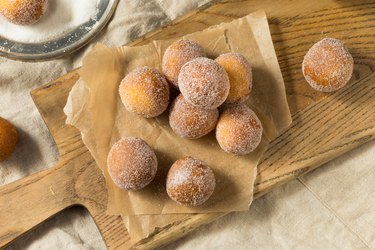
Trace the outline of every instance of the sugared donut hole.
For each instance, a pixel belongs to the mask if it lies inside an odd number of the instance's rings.
[[[217,123],[219,115],[218,109],[214,109],[210,110],[206,109],[202,109],[194,106],[187,102],[181,94],[174,100],[171,106],[170,110],[169,119],[169,123],[173,131],[178,135],[182,137],[190,139],[194,139],[202,137],[212,131],[215,127]]]
[[[244,104],[235,105],[227,106],[224,110],[220,116],[216,129],[216,137],[219,144],[224,151],[235,154],[240,155],[244,155],[249,153],[255,150],[258,146],[261,141],[263,128],[261,123],[257,116],[249,107]]]
[[[18,139],[18,134],[14,126],[8,121],[3,118],[0,117],[0,162],[5,160],[14,152]]]
[[[107,161],[108,171],[110,176],[113,181],[119,188],[129,190],[136,190],[141,189],[148,185],[154,178],[157,170],[157,159],[155,154],[151,147],[146,142],[139,138],[133,137],[126,137],[121,139],[113,145],[108,155]]]
[[[230,87],[228,75],[222,67],[216,61],[203,57],[199,57],[185,64],[181,69],[178,80],[180,90],[186,101],[195,106],[205,109],[214,109],[220,106],[226,99],[228,95]]]
[[[38,21],[42,17],[46,10],[48,2],[48,0],[2,0],[0,3],[0,13],[11,22],[16,24],[23,25],[29,25],[34,23]]]
[[[230,89],[229,94],[226,100],[226,103],[240,103],[246,101],[249,97],[251,91],[252,85],[252,73],[250,64],[244,56],[238,53],[227,53],[219,56],[215,61],[224,68],[228,75],[230,83]]]
[[[347,48],[345,46],[341,41],[333,38],[325,38],[313,45],[309,50],[305,56],[302,65],[303,74],[306,80],[310,85],[310,86],[316,90],[324,92],[331,92],[339,89],[346,85],[353,73],[353,59]]]
[[[169,94],[170,96],[169,86],[164,76],[156,69],[148,67],[140,67],[129,73],[122,81],[119,88],[119,92],[122,102],[127,110],[138,114],[148,118],[155,117],[163,113],[169,105]]]
[[[167,178],[167,182],[166,186],[167,192],[170,198],[180,204],[195,206],[201,205],[208,200],[214,191],[216,182],[214,174],[210,167],[207,166],[205,162],[191,157],[185,157],[178,160],[173,164],[168,173]]]
[[[166,50],[163,56],[162,63],[162,70],[167,79],[171,83],[176,87],[178,87],[178,76],[180,72],[181,67],[186,63],[196,58],[205,56],[204,49],[200,45],[193,41],[189,40],[178,40],[170,45]]]

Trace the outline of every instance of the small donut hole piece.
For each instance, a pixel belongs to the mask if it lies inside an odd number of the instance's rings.
[[[44,14],[47,8],[48,0],[0,0],[0,13],[9,21],[15,24],[22,25],[30,25],[36,23]]]
[[[138,190],[143,188],[149,184],[154,178],[156,174],[158,165],[157,158],[152,148],[142,139],[134,137],[124,137],[114,144],[110,150],[107,159],[107,165],[109,174],[114,183],[121,189],[130,190]]]
[[[252,69],[250,64],[246,58],[242,55],[238,53],[229,53],[223,54],[214,60],[218,63],[224,68],[228,75],[230,83],[230,90],[226,102],[230,104],[237,103],[241,103],[245,101],[249,98],[252,87]]]
[[[172,129],[175,133],[181,137],[191,139],[195,139],[200,138],[206,135],[210,132],[215,129],[219,116],[219,112],[217,108],[215,109],[204,109],[194,106],[187,102],[181,94],[174,100],[171,106],[170,110],[169,119],[169,123]]]
[[[162,71],[166,77],[168,81],[178,88],[178,76],[180,72],[182,66],[186,63],[196,58],[200,57],[204,57],[205,55],[204,49],[197,43],[193,41],[189,40],[178,40],[171,44],[166,50],[163,56],[162,63]]]
[[[18,134],[16,128],[10,122],[5,119],[1,117],[0,118],[0,162],[5,160],[11,156],[15,149],[18,141]]]
[[[186,101],[197,107],[205,109],[214,109],[219,107],[226,100],[229,93],[230,85],[228,76],[225,70],[218,63],[211,59],[200,57],[186,63],[181,69],[178,80],[179,82],[179,88]]]
[[[156,69],[149,67],[139,67],[130,72],[121,82],[119,88],[119,92],[121,100],[127,110],[135,113],[147,118],[150,118],[158,116],[164,112],[168,108],[170,93],[169,86],[164,76]]]
[[[170,198],[180,204],[194,206],[199,206],[206,202],[214,192],[216,183],[215,176],[210,167],[203,161],[188,156],[178,160],[173,164],[168,173],[166,186],[167,192]]]
[[[247,105],[243,104],[237,105],[231,105],[226,107],[220,116],[216,129],[216,138],[220,146],[224,151],[235,154],[240,155],[245,155],[253,151],[257,148],[261,141],[263,129],[261,122],[257,116]]]
[[[331,38],[325,38],[312,46],[304,57],[302,65],[302,71],[306,80],[313,89],[323,92],[333,92],[345,86],[352,76],[354,63],[353,58],[343,42],[337,39]]]

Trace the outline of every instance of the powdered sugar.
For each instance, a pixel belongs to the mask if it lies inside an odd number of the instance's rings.
[[[219,107],[226,99],[228,95],[230,86],[228,76],[224,69],[217,63],[213,60],[201,57],[193,60],[185,64],[182,68],[179,75],[179,87],[182,94],[188,102],[195,106],[206,109],[213,109]]]
[[[99,0],[81,0],[77,1],[71,0],[49,0],[45,15],[36,23],[32,25],[24,26],[17,25],[10,22],[2,16],[0,16],[0,36],[14,41],[27,43],[48,41],[71,31],[92,18],[93,18],[98,11],[98,6]]]
[[[333,38],[325,38],[312,46],[305,56],[302,65],[302,71],[307,82],[316,90],[324,92],[332,92],[346,85],[346,84],[351,78],[353,70],[353,59],[348,50],[342,42]]]
[[[157,169],[157,159],[155,154],[151,147],[143,140],[135,137],[127,137],[121,139],[113,145],[108,155],[107,161],[108,171],[114,183],[120,188],[128,190],[135,190],[143,188],[151,182],[155,176]]]
[[[244,104],[240,104],[242,105],[229,106],[224,110],[219,119],[216,130],[216,137],[220,146],[224,151],[240,155],[244,155],[249,153],[256,149],[261,141],[263,128],[261,123],[259,119],[255,113],[247,106]]]
[[[202,161],[191,157],[184,157],[174,163],[169,171],[167,178],[167,192],[170,198],[181,204],[185,204],[189,205],[196,206],[203,204],[212,194],[215,188],[216,183],[214,174],[212,170]]]
[[[169,123],[173,131],[178,135],[185,138],[194,139],[199,138],[207,134],[212,131],[215,127],[218,120],[219,114],[218,109],[214,109],[210,110],[198,108],[188,103],[181,94],[175,99],[172,105],[169,116]]]
[[[181,67],[186,63],[196,58],[205,56],[204,49],[198,44],[192,41],[188,40],[179,40],[170,45],[165,52],[163,56],[162,63],[163,72],[168,80],[175,86],[178,87],[178,76],[180,72]]]

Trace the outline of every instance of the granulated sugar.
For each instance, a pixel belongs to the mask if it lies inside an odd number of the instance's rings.
[[[94,17],[98,10],[98,6],[99,0],[50,0],[45,14],[37,23],[26,26],[17,25],[9,22],[6,18],[0,15],[0,36],[14,41],[27,43],[48,41],[69,32]]]

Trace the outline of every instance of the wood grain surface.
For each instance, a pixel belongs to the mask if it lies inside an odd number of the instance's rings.
[[[283,1],[249,0],[247,1],[224,1],[212,3],[175,21],[169,25],[146,35],[131,44],[143,44],[155,39],[165,39],[179,36],[203,29],[209,26],[237,18],[259,9],[265,9],[270,25],[273,41],[285,82],[288,100],[293,116],[293,124],[287,131],[273,142],[261,161],[256,182],[256,197],[263,195],[276,187],[313,169],[347,151],[372,139],[375,134],[375,74],[373,73],[375,64],[375,3],[368,1]],[[7,185],[0,187],[0,249],[58,212],[73,205],[82,205],[89,210],[110,249],[123,249],[130,248],[149,249],[159,247],[186,234],[201,225],[212,221],[225,214],[193,215],[159,230],[146,239],[138,242],[131,242],[126,230],[119,217],[105,215],[107,197],[104,179],[90,154],[83,144],[78,130],[65,124],[65,116],[62,111],[69,91],[78,78],[77,71],[74,71],[33,92],[32,96],[58,147],[60,159],[55,167]],[[311,45],[324,37],[334,37],[343,40],[349,48],[355,60],[355,71],[350,85],[333,94],[323,94],[312,90],[304,80],[300,69],[303,56]]]

